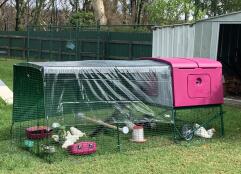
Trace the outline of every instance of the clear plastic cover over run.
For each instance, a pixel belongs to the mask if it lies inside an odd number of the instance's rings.
[[[156,116],[155,107],[165,106],[172,107],[172,87],[171,74],[169,65],[149,60],[125,61],[107,61],[89,61],[67,62],[34,63],[44,68],[43,69],[44,75],[45,106],[47,116],[54,116],[65,113],[78,113],[91,111],[95,113],[101,109],[113,109],[122,112],[126,109],[136,115],[145,115],[153,117]],[[117,118],[116,119],[122,122],[124,118]]]
[[[124,123],[127,119],[132,122],[140,122],[141,119],[154,119],[154,121],[161,120],[165,122],[171,122],[172,119],[169,112],[169,108],[173,106],[172,82],[171,75],[171,69],[168,64],[150,60],[117,61],[111,60],[87,60],[89,61],[55,62],[32,62],[19,65],[22,67],[31,67],[26,71],[26,80],[32,84],[38,84],[43,86],[43,100],[36,97],[42,93],[32,89],[32,93],[37,94],[34,101],[30,102],[30,106],[23,106],[30,109],[27,113],[23,113],[24,118],[18,118],[20,114],[15,114],[14,120],[26,120],[40,117],[53,118],[65,118],[64,122],[75,122],[78,120],[77,115],[84,115],[99,120],[106,120],[111,115],[112,121]],[[30,73],[35,69],[41,70],[43,84],[38,82],[41,75],[37,79],[36,73]],[[43,101],[43,111],[37,104]],[[70,119],[74,114],[74,120]],[[42,91],[39,87],[35,89]],[[37,101],[36,105],[32,102]],[[34,109],[34,113],[30,111]],[[17,104],[14,105],[16,109]]]

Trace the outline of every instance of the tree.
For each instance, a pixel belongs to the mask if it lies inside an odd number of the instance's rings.
[[[41,14],[43,10],[46,0],[36,0],[35,3],[35,8],[32,10],[34,11],[33,22],[34,25],[39,25],[40,21]]]
[[[74,12],[78,12],[80,9],[80,4],[79,0],[69,0],[70,5],[71,5],[73,13]]]
[[[240,11],[241,9],[241,1],[239,0],[195,0],[195,9],[194,17],[197,19],[201,17],[199,17],[200,13],[204,15],[200,15],[202,16],[206,15],[209,17],[215,16],[223,14],[225,14],[236,11]]]
[[[146,7],[145,5],[150,3],[150,1],[146,0],[131,0],[130,3],[131,20],[131,23],[134,24],[141,24],[141,19],[143,18],[143,14],[145,14],[144,11]]]
[[[156,0],[149,6],[148,10],[149,16],[149,22],[158,24],[165,25],[176,23],[179,23],[184,21],[186,22],[190,19],[188,19],[192,14],[194,8],[194,4],[193,1],[189,0]]]
[[[24,26],[27,26],[29,21],[30,10],[30,6],[29,5],[31,0],[15,0],[15,8],[16,12],[15,21],[15,29],[16,31],[24,29]]]
[[[17,30],[23,30],[28,24],[33,25],[44,25],[48,24],[63,25],[70,24],[74,25],[81,24],[85,25],[99,20],[101,25],[110,24],[155,24],[162,25],[195,21],[207,16],[209,17],[241,10],[241,0],[0,0],[0,26],[2,29]],[[91,19],[93,15],[94,13],[95,20]],[[87,12],[86,14],[82,12]]]
[[[84,0],[83,5],[83,11],[87,12],[92,11],[91,2],[91,0]]]
[[[105,7],[103,1],[104,0],[93,0],[92,3],[93,7],[96,20],[97,21],[99,21],[100,25],[106,25],[107,23],[107,18],[105,14]]]
[[[16,0],[16,18],[15,31],[18,31],[19,29],[20,19],[19,21],[20,7],[20,0]]]
[[[92,25],[96,23],[95,21],[95,17],[93,13],[91,12],[85,12],[81,11],[83,12],[78,12],[71,15],[69,22],[72,26],[77,26],[88,25]]]

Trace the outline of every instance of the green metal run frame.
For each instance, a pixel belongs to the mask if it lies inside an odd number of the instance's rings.
[[[40,126],[53,127],[53,123],[57,122],[69,128],[73,126],[80,129],[88,135],[87,139],[83,139],[83,141],[91,140],[98,142],[100,147],[100,153],[126,150],[147,147],[160,147],[161,142],[166,138],[170,142],[176,142],[185,139],[189,140],[189,136],[193,135],[196,129],[192,124],[197,123],[206,128],[212,128],[214,121],[218,121],[215,128],[220,129],[221,136],[224,136],[224,129],[223,110],[222,105],[217,105],[197,106],[176,108],[171,106],[161,106],[159,101],[155,103],[139,100],[110,100],[107,104],[105,100],[98,100],[108,105],[98,104],[96,98],[89,98],[93,100],[81,100],[82,98],[75,86],[78,87],[75,83],[68,81],[68,83],[61,83],[67,79],[72,80],[72,76],[59,76],[59,82],[52,80],[53,76],[49,77],[50,81],[49,87],[43,75],[43,69],[37,64],[32,64],[22,63],[14,66],[14,84],[13,88],[15,92],[14,98],[13,117],[11,131],[12,136],[22,145],[24,140],[29,140],[25,132],[26,128]],[[116,126],[116,129],[103,128],[97,136],[92,137],[91,133],[98,128],[99,124],[90,123],[85,120],[81,120],[77,121],[75,116],[80,112],[90,117],[103,122],[109,118],[114,118],[118,117],[123,113],[116,114],[117,110],[115,106],[119,102],[127,102],[133,107],[137,102],[136,107],[143,109],[145,105],[155,114],[154,120],[157,124],[156,127],[149,129],[143,126],[147,142],[142,144],[134,144],[134,142],[130,141],[132,137],[131,133],[125,134],[120,133],[119,129],[125,124],[125,119],[116,119],[109,123]],[[40,156],[44,153],[41,147],[42,144],[53,145],[53,138],[47,138],[41,141],[33,140],[37,148],[32,152]],[[126,117],[134,124],[140,124],[139,120],[143,118],[147,112],[137,114],[131,111],[127,113],[136,118]],[[57,97],[50,98],[52,89],[52,82],[55,82],[55,86],[58,93]],[[184,136],[181,128],[186,124],[190,125],[189,135]],[[68,100],[57,100],[61,93],[64,88]],[[62,102],[72,102],[72,106],[67,105],[62,107]],[[59,153],[65,152],[59,144],[54,146],[60,149]],[[51,155],[46,155],[47,159],[51,159]],[[57,104],[51,104],[51,102],[57,101]],[[119,83],[113,87],[114,91]],[[86,86],[85,91],[91,88]],[[120,109],[124,110],[127,108],[123,107]],[[73,79],[76,82],[76,75]],[[144,105],[139,105],[142,101]],[[144,81],[151,82],[148,79]],[[92,104],[92,107],[86,106]],[[93,103],[84,103],[86,102],[93,102]],[[59,105],[61,109],[57,109]],[[74,102],[78,103],[76,106]],[[202,119],[195,119],[199,117]],[[80,97],[75,99],[76,96]],[[171,97],[167,97],[169,100]]]
[[[219,108],[219,112],[216,113],[210,117],[210,118],[200,125],[200,127],[204,127],[209,123],[219,118],[220,120],[220,136],[223,137],[224,135],[224,122],[223,117],[224,115],[222,103],[218,105],[214,105],[198,106],[182,107],[176,108],[172,108],[166,107],[170,109],[171,109],[172,113],[173,121],[172,126],[173,130],[172,135],[173,141],[177,143],[178,141],[183,139],[187,140],[187,137],[184,136],[177,126],[177,122],[181,122],[186,123],[190,125],[194,123],[189,123],[184,120],[177,119],[176,116],[178,111],[190,109],[208,108],[217,107]],[[117,128],[117,151],[121,152],[121,146],[120,133],[118,130],[120,126],[118,125],[120,124],[116,124]],[[188,136],[194,137],[193,136],[194,132],[199,128],[194,128],[192,129],[191,129]],[[189,139],[188,140],[189,141],[193,138]]]
[[[167,107],[168,110],[171,109],[172,117],[173,117],[172,128],[172,136],[173,142],[177,143],[181,141],[186,139],[186,137],[184,137],[179,127],[178,128],[178,123],[190,124],[190,125],[194,124],[184,120],[179,120],[181,119],[177,118],[177,114],[180,110],[181,111],[189,109],[200,109],[198,108],[206,109],[215,107],[219,108],[219,111],[210,117],[210,118],[200,125],[201,126],[205,127],[207,123],[209,123],[217,119],[220,119],[220,136],[223,137],[224,135],[224,127],[223,114],[224,114],[222,105],[212,105],[208,106],[203,106],[189,107],[173,108],[169,108]],[[116,152],[122,152],[122,146],[123,146],[122,142],[121,135],[120,131],[118,131],[121,126],[119,123],[116,123],[116,128],[117,126],[116,133]],[[37,153],[36,151],[37,156],[42,157],[50,163],[54,162],[51,155],[43,156],[42,155],[40,151],[40,146],[41,142],[39,141],[37,141]],[[46,125],[50,124],[49,123],[49,119],[48,117],[44,117]],[[194,132],[198,129],[194,128],[190,131],[190,135],[192,134],[193,136]],[[11,128],[11,136],[13,132],[14,123],[13,121]],[[38,120],[37,123],[38,126],[41,125],[40,120]],[[46,140],[48,144],[50,140],[49,138]],[[21,138],[22,137],[19,137],[19,141]],[[190,138],[188,141],[191,140]]]
[[[177,111],[189,109],[205,108],[218,107],[220,112],[216,113],[203,123],[199,126],[202,127],[202,126],[204,127],[209,123],[218,118],[220,118],[220,134],[222,138],[224,135],[224,125],[223,114],[224,114],[223,110],[223,106],[221,104],[219,105],[212,105],[200,106],[182,107],[178,108],[174,108],[172,113],[173,115],[173,137],[174,141],[181,137],[182,138],[186,139],[180,132],[177,128],[176,123],[179,121],[183,121],[185,120],[180,120],[176,118],[177,112]],[[190,130],[190,134],[194,134],[194,132],[199,128],[192,128],[194,129]]]

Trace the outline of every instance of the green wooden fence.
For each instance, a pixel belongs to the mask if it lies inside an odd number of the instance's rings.
[[[29,58],[35,60],[73,60],[96,59],[133,59],[141,57],[151,56],[152,50],[152,32],[121,32],[107,31],[92,29],[80,29],[82,28],[74,29],[57,29],[44,31],[34,28],[32,28],[27,31],[21,32],[0,32],[0,56],[18,57]]]

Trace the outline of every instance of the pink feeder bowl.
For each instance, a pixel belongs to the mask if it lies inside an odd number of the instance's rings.
[[[74,144],[68,147],[69,149],[70,154],[77,155],[86,155],[91,154],[96,152],[96,144],[95,142],[85,141],[86,142],[82,142]]]
[[[33,127],[27,128],[26,131],[27,138],[32,139],[40,139],[45,138],[51,135],[52,131],[53,130],[46,126],[35,126]]]

